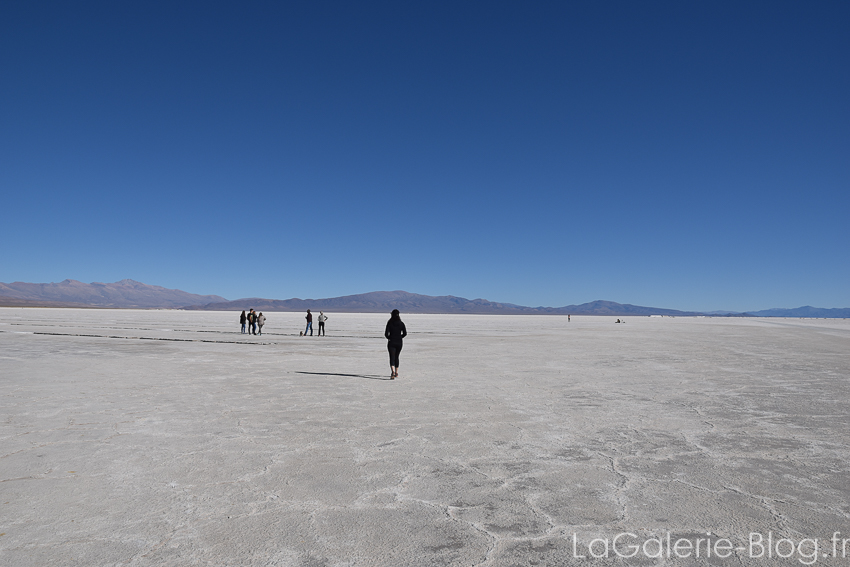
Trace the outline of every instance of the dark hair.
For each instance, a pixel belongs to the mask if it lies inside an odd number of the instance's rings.
[[[400,314],[398,309],[394,309],[391,313],[391,318],[394,319],[400,319]]]

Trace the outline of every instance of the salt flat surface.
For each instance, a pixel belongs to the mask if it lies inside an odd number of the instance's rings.
[[[403,315],[410,334],[402,351],[400,379],[390,382],[383,329],[387,315],[329,313],[328,337],[298,337],[305,321],[301,313],[270,313],[263,337],[240,335],[236,313],[5,308],[0,317],[0,565],[176,565],[395,566],[416,565],[753,565],[850,564],[850,558],[834,558],[830,540],[835,531],[850,539],[850,320],[685,318],[629,318],[621,326],[604,317],[494,316]],[[631,558],[602,557],[603,543],[624,532],[634,534],[618,541],[641,545],[654,538],[730,540],[731,557],[684,555],[684,543],[669,557],[656,558],[651,544]],[[752,534],[790,540],[776,551],[791,558],[753,556]]]

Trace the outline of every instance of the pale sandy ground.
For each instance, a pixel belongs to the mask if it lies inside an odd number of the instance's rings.
[[[489,565],[751,565],[850,564],[850,558],[831,558],[833,532],[850,539],[850,320],[631,318],[622,326],[605,317],[475,316],[408,315],[400,379],[390,382],[383,330],[386,315],[330,314],[328,337],[298,338],[304,314],[271,314],[263,337],[240,336],[235,313],[33,309],[0,309],[0,564],[5,566],[186,565],[380,566]],[[654,558],[653,537],[728,540],[737,548],[730,558],[684,556],[685,543],[668,557]],[[588,557],[593,538],[613,538],[622,532],[634,533],[622,542],[649,545],[631,559]],[[750,539],[771,532],[773,557],[754,557]]]

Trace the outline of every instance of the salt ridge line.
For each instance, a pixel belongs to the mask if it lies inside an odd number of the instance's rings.
[[[236,331],[203,330],[199,329],[168,329],[129,327],[99,326],[103,329],[134,330],[172,332],[216,333],[229,335],[236,334],[243,334]],[[11,326],[44,327],[59,327],[63,329],[64,325],[54,324],[7,323]],[[460,335],[463,333],[459,333],[428,331],[417,331],[417,335]],[[333,334],[332,337],[339,338],[376,338],[383,339],[383,336],[347,335],[343,335]],[[295,336],[294,333],[286,333],[264,332],[263,335],[282,336]],[[79,326],[81,325],[66,325],[69,327]]]
[[[141,337],[109,335],[87,334],[68,333],[46,332],[36,331],[28,334],[39,335],[78,337],[105,338],[116,339],[139,340],[151,340],[181,342],[202,342],[207,343],[230,344],[267,345],[276,345],[281,343],[252,342],[236,341],[221,341],[205,339],[160,338],[156,337]],[[0,332],[15,333],[8,331],[0,331]]]
[[[152,340],[182,342],[199,342],[225,344],[243,344],[266,345],[276,345],[281,343],[260,342],[230,341],[203,339],[193,339],[177,338],[155,337],[106,335],[73,333],[64,333],[40,331],[31,331],[24,334],[42,335],[80,337],[105,338],[141,340]],[[383,339],[383,337],[362,337],[354,336],[334,335],[334,337],[343,338],[376,339]],[[23,334],[21,331],[10,331],[0,330],[2,333]],[[274,334],[274,336],[289,337],[297,337],[293,334]],[[271,332],[266,334],[272,335]]]
[[[64,333],[41,331],[30,331],[25,334],[34,334],[64,336],[99,337],[112,338],[126,338],[175,341],[189,341],[221,343],[236,343],[243,344],[243,341],[219,341],[208,339],[190,339],[172,338],[140,337],[132,337],[112,335],[81,334],[75,333]],[[341,335],[333,335],[334,338],[376,339],[385,339],[382,337],[369,337]],[[291,334],[267,333],[263,333],[263,337],[267,335],[281,337],[300,337],[299,335]],[[25,333],[19,331],[4,331],[0,330],[0,332],[14,333]],[[252,344],[279,344],[277,343],[249,343]],[[143,329],[126,329],[129,330],[145,330]],[[185,332],[199,332],[186,330]],[[232,333],[221,333],[224,334],[234,334]]]

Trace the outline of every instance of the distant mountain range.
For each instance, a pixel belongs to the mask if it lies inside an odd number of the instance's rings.
[[[216,295],[198,295],[178,290],[149,285],[127,279],[112,283],[85,283],[73,280],[42,284],[16,282],[8,284],[0,283],[0,306],[41,307],[157,308],[218,311],[241,311],[249,308],[269,312],[299,312],[308,309],[335,312],[374,312],[385,313],[397,308],[404,313],[461,314],[526,314],[636,316],[662,315],[671,316],[789,317],[844,318],[850,317],[850,309],[825,309],[806,306],[793,309],[773,309],[746,313],[724,312],[702,313],[632,305],[599,300],[588,303],[558,307],[531,307],[451,296],[429,296],[400,291],[382,291],[324,299],[297,299],[280,300],[257,298],[248,298],[231,301]]]
[[[608,301],[595,301],[590,303],[555,308],[547,307],[528,307],[505,303],[492,302],[485,299],[469,299],[452,296],[429,296],[400,291],[382,291],[334,298],[274,300],[253,298],[185,307],[192,310],[240,310],[251,308],[260,311],[303,311],[307,309],[340,312],[390,312],[393,308],[408,313],[509,314],[641,315],[661,315],[680,316],[697,315],[697,313],[621,304]]]
[[[816,318],[846,318],[850,317],[850,308],[819,308],[807,306],[790,309],[772,309],[743,313],[739,315],[743,316],[772,317],[793,317]]]
[[[112,283],[85,283],[74,280],[67,279],[58,283],[0,283],[0,306],[85,307],[118,308],[178,308],[190,305],[226,301],[225,298],[215,295],[198,295],[178,290],[149,285],[127,279]]]

